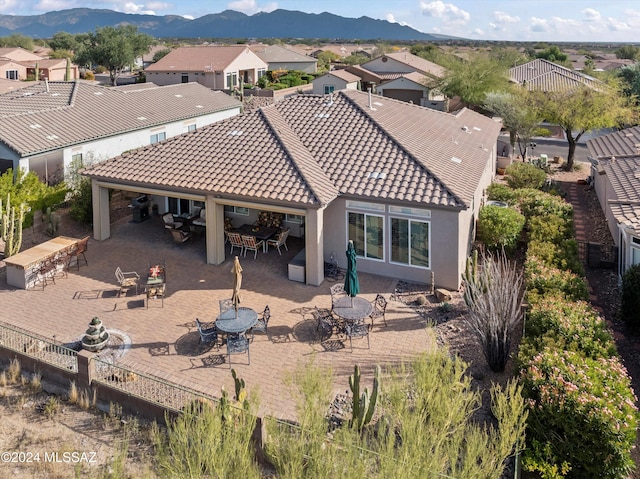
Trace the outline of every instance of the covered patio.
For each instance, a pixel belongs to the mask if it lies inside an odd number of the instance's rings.
[[[142,223],[133,223],[126,218],[111,226],[113,235],[102,241],[90,241],[87,255],[88,265],[70,271],[67,277],[44,289],[17,290],[7,285],[5,272],[0,274],[0,321],[42,334],[64,343],[78,341],[91,318],[97,315],[108,329],[122,331],[132,342],[118,364],[217,396],[224,384],[226,390],[234,390],[225,349],[200,344],[195,319],[212,322],[219,313],[219,300],[230,298],[233,285],[232,256],[228,254],[229,245],[224,246],[227,258],[217,266],[206,264],[203,237],[177,246],[163,226],[159,216]],[[356,363],[361,366],[365,380],[370,381],[375,366],[406,360],[435,346],[435,339],[422,318],[409,307],[391,299],[398,280],[360,272],[360,296],[371,301],[380,293],[390,300],[387,310],[387,326],[377,321],[370,335],[370,350],[360,341],[354,341],[353,350],[338,342],[320,343],[312,313],[314,307],[331,308],[330,286],[335,283],[325,281],[318,287],[287,280],[286,273],[287,262],[302,246],[302,242],[293,237],[288,251],[259,253],[256,258],[241,258],[243,270],[242,305],[261,312],[267,304],[272,312],[267,335],[257,333],[252,343],[250,365],[240,357],[232,357],[232,366],[246,382],[248,389],[259,392],[262,413],[284,418],[294,418],[295,406],[282,380],[299,364],[312,360],[334,372],[336,393],[348,390],[348,377]],[[133,289],[119,297],[119,287],[114,273],[117,267],[145,276],[150,264],[166,264],[167,289],[163,308],[159,300],[151,300],[147,310],[146,296]]]

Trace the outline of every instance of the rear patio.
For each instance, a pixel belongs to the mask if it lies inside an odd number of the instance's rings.
[[[0,273],[0,321],[38,333],[64,343],[78,341],[92,317],[98,316],[108,329],[123,331],[131,340],[131,346],[117,363],[218,397],[223,385],[228,392],[234,390],[224,345],[219,349],[198,345],[199,336],[194,320],[213,321],[219,313],[219,300],[230,297],[233,284],[231,269],[233,257],[227,254],[227,261],[217,266],[206,264],[205,236],[195,237],[181,245],[176,245],[158,216],[142,223],[133,223],[127,218],[113,225],[111,238],[100,242],[90,240],[87,256],[88,265],[70,269],[68,276],[43,289],[17,290],[7,285],[5,272]],[[287,280],[287,263],[304,247],[302,239],[290,238],[288,251],[283,250],[281,256],[273,249],[243,258],[242,305],[261,312],[267,304],[272,312],[267,335],[257,333],[250,347],[252,364],[248,365],[246,355],[232,355],[232,366],[246,382],[248,389],[259,393],[262,414],[268,414],[287,419],[295,418],[295,404],[282,381],[297,365],[313,359],[319,364],[333,370],[335,378],[334,393],[348,390],[347,378],[356,363],[360,365],[367,382],[371,381],[374,366],[400,362],[435,347],[435,338],[420,315],[404,304],[390,299],[397,286],[397,280],[360,272],[361,296],[371,301],[380,292],[388,299],[387,326],[378,320],[370,334],[370,350],[366,346],[366,340],[354,340],[354,352],[334,340],[320,345],[311,312],[314,306],[330,309],[329,280],[316,287]],[[160,300],[151,300],[147,310],[143,290],[118,297],[118,286],[114,273],[118,265],[125,271],[137,271],[144,280],[150,263],[166,263],[167,277],[167,293],[163,308]]]

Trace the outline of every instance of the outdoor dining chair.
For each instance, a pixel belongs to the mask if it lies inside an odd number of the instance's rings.
[[[56,266],[55,262],[51,259],[49,259],[42,262],[39,267],[38,270],[39,279],[42,283],[43,289],[51,282],[55,285]]]
[[[222,314],[230,309],[234,306],[233,303],[232,299],[221,299],[223,300],[219,300],[220,314]]]
[[[247,353],[248,360],[248,364],[250,365],[250,361],[249,340],[243,332],[238,334],[230,334],[227,338],[227,343],[226,341],[228,358],[229,367],[231,367],[231,354],[238,354]]]
[[[242,255],[244,251],[244,245],[240,234],[238,233],[229,232],[227,236],[231,246],[230,253],[231,254],[233,254],[233,250],[235,247],[240,248],[240,254]]]
[[[259,248],[264,246],[264,241],[262,240],[257,241],[255,236],[246,235],[242,235],[241,237],[244,248],[244,256],[246,256],[247,249],[248,250],[254,251],[254,260],[257,256],[257,253]]]
[[[76,248],[72,251],[69,264],[75,259],[75,263],[79,271],[80,265],[81,258],[87,266],[88,264],[85,253],[88,249],[88,242],[90,237],[86,236],[78,242]]]
[[[217,343],[218,333],[214,323],[202,323],[197,317],[195,320],[198,330],[200,337],[199,343],[208,343],[212,342]]]
[[[386,313],[387,301],[382,294],[378,294],[373,302],[373,308],[372,312],[370,316],[371,320],[371,324],[370,327],[373,328],[374,320],[378,318],[382,318],[384,322],[385,326],[387,326],[386,317]]]
[[[166,229],[177,229],[182,227],[183,223],[178,221],[174,221],[173,214],[169,212],[163,215],[162,218]]]
[[[332,309],[337,299],[341,297],[346,296],[346,293],[344,289],[344,285],[341,283],[337,283],[333,285],[332,285],[330,289],[331,298],[332,302]]]
[[[274,239],[270,239],[266,242],[268,246],[273,246],[277,248],[279,254],[281,255],[281,251],[280,249],[283,245],[288,252],[288,248],[286,243],[289,233],[289,228],[282,230]]]
[[[338,331],[339,325],[335,317],[327,310],[321,310],[316,306],[312,312],[315,320],[316,320],[316,331],[320,332],[321,337],[321,341],[329,338],[333,335],[334,331]]]
[[[254,334],[257,330],[259,332],[262,331],[267,335],[267,331],[268,323],[270,319],[270,309],[268,305],[264,309],[262,315],[258,318],[257,322],[251,329],[251,340],[253,341]]]
[[[344,333],[349,339],[351,351],[353,350],[352,338],[367,338],[367,348],[370,349],[369,332],[369,326],[363,321],[359,321],[355,322],[348,322],[344,324]]]
[[[120,297],[123,292],[127,293],[129,289],[135,286],[137,296],[138,292],[138,286],[140,278],[138,273],[134,271],[128,272],[123,272],[119,266],[115,269],[115,275],[120,287],[118,297]]]

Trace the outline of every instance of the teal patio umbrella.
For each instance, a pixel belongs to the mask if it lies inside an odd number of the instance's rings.
[[[351,297],[351,304],[353,307],[353,298],[360,292],[356,266],[356,253],[353,241],[349,240],[348,246],[346,251],[347,261],[347,270],[345,278],[344,289],[346,294]]]

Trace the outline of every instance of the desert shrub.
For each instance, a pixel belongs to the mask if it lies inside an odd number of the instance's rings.
[[[622,318],[629,327],[636,332],[640,331],[640,265],[635,265],[626,270],[622,277],[622,285],[621,314]]]
[[[106,73],[108,70],[105,66],[99,65],[95,68],[95,73],[100,74]]]
[[[570,271],[580,276],[584,276],[584,267],[580,261],[578,255],[578,243],[574,240],[563,240],[555,243],[550,241],[530,241],[528,245],[527,255],[535,257],[548,266]]]
[[[529,414],[527,437],[528,448],[524,451],[523,464],[524,470],[539,471],[564,465],[570,467],[567,477],[590,479],[624,479],[634,466],[630,454],[636,438],[637,410],[634,403],[635,399],[627,373],[617,357],[593,359],[584,357],[579,352],[546,348],[525,364],[520,374],[525,394],[528,398]],[[556,464],[549,464],[550,457]]]
[[[286,84],[282,83],[273,83],[268,86],[269,89],[276,90],[284,89],[290,87]]]
[[[95,76],[93,72],[88,70],[84,72],[84,73],[82,76],[83,79],[91,81],[95,80]]]
[[[615,345],[604,321],[598,315],[590,304],[584,301],[571,302],[559,296],[547,296],[532,304],[527,317],[525,336],[521,344],[520,357],[529,358],[543,349],[546,344],[560,348],[579,352],[588,357],[595,359],[602,357],[612,357],[616,355]]]
[[[562,198],[551,194],[539,191],[533,194],[528,189],[519,193],[519,206],[522,213],[526,217],[528,221],[535,217],[546,217],[550,215],[555,215],[570,223],[573,217],[573,207]]]
[[[564,271],[555,267],[548,266],[544,262],[532,255],[528,255],[525,265],[525,273],[528,302],[532,302],[546,295],[551,294],[555,295],[560,294],[566,299],[571,301],[584,300],[588,299],[588,289],[585,280],[581,277],[569,271]]]
[[[503,248],[510,249],[514,248],[516,244],[525,222],[524,216],[514,209],[489,205],[482,208],[479,215],[479,229],[481,238],[484,244],[490,249],[496,250]]]
[[[493,183],[487,187],[487,195],[489,200],[502,201],[507,203],[510,205],[515,205],[517,202],[517,192],[513,189],[506,185],[501,183]]]
[[[515,189],[522,188],[541,188],[545,181],[546,177],[546,173],[542,170],[531,164],[527,163],[513,163],[507,167],[506,174],[508,175],[506,179],[507,183],[510,187]]]
[[[572,221],[555,214],[549,214],[544,216],[534,216],[530,218],[528,222],[529,238],[530,241],[545,241],[557,243],[573,237]]]
[[[93,214],[92,191],[91,181],[87,178],[82,178],[74,195],[71,204],[70,213],[70,217],[74,220],[82,224],[91,225],[93,221]]]

